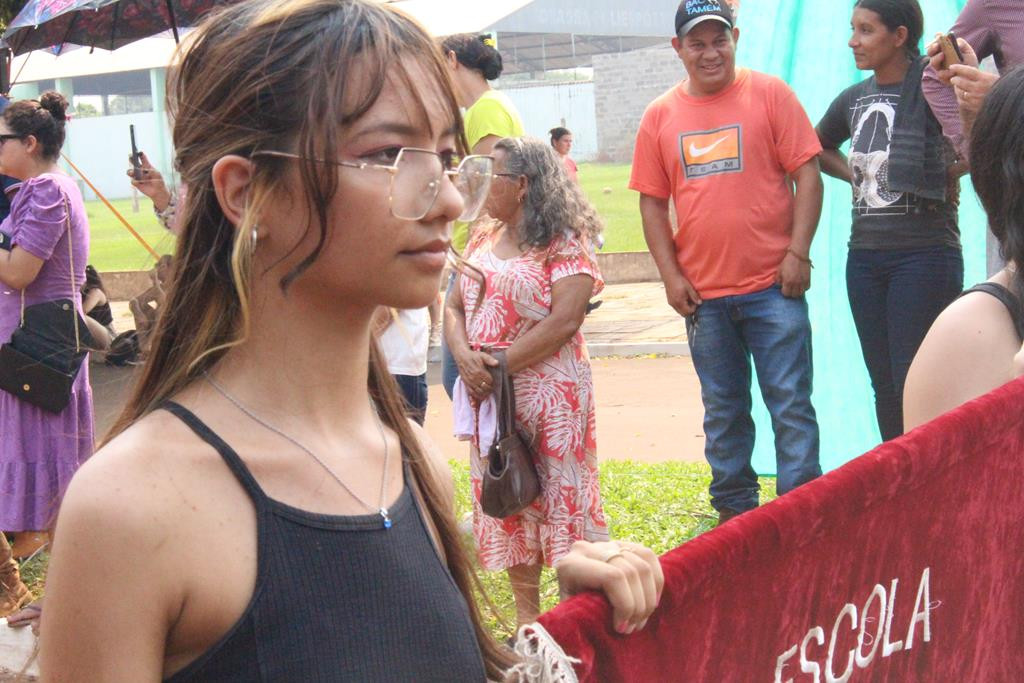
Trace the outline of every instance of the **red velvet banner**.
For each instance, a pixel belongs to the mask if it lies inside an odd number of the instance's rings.
[[[1009,682],[1024,677],[1024,527],[1024,382],[1007,385],[853,461],[775,501],[696,538],[661,557],[667,581],[661,604],[643,632],[625,636],[615,634],[605,599],[593,594],[576,596],[540,619],[568,655],[583,660],[576,668],[581,681],[764,681],[768,682],[865,681]]]

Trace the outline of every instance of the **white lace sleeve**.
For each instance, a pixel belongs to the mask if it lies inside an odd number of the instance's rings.
[[[545,629],[538,622],[522,626],[519,630],[515,643],[514,650],[521,660],[506,673],[504,683],[577,683],[578,679],[572,665],[581,661],[567,655],[564,651]]]

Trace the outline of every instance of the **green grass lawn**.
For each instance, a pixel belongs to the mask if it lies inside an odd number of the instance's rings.
[[[641,464],[625,461],[607,461],[600,464],[603,504],[613,538],[643,543],[661,554],[712,528],[718,519],[709,502],[710,468],[705,464],[681,463]],[[505,572],[481,572],[482,582],[495,611],[484,608],[485,619],[494,634],[501,639],[507,638],[514,631],[515,617],[514,603]],[[471,510],[468,465],[451,461],[456,489],[456,519],[464,520]],[[43,594],[47,556],[45,552],[22,567],[23,578],[38,598]],[[547,611],[558,602],[558,586],[553,570],[545,569],[542,578],[542,608]],[[761,478],[762,503],[775,497],[775,479]]]
[[[639,464],[627,461],[606,461],[600,463],[601,489],[604,507],[612,538],[639,542],[662,554],[711,529],[717,521],[717,514],[710,506],[708,491],[711,477],[710,467],[705,464],[683,463]],[[505,572],[480,572],[482,583],[495,610],[491,612],[485,606],[484,615],[490,629],[500,639],[507,638],[514,631],[515,619],[514,602]],[[451,461],[455,477],[457,519],[463,519],[470,511],[468,466]],[[554,571],[545,567],[541,581],[542,610],[548,610],[558,603],[558,587]],[[775,479],[761,478],[761,502],[766,502],[775,497]]]
[[[630,169],[629,164],[607,164],[585,163],[579,166],[579,177],[583,189],[605,221],[605,251],[646,251],[638,208],[638,194],[627,187]],[[142,270],[152,268],[152,258],[103,203],[95,199],[86,203],[91,232],[91,250],[90,261],[99,271]],[[136,212],[131,199],[113,200],[113,205],[159,254],[173,251],[173,237],[159,225],[148,199],[140,197]]]
[[[587,163],[579,165],[579,177],[582,188],[605,222],[605,243],[603,251],[608,252],[631,251],[646,251],[647,247],[642,234],[642,228],[638,205],[640,195],[627,187],[631,166],[627,164],[606,164]]]
[[[90,261],[100,272],[127,270],[146,270],[152,268],[153,260],[147,251],[127,230],[109,209],[99,200],[85,202],[91,232]],[[136,213],[131,199],[115,200],[111,202],[133,228],[159,253],[172,252],[175,238],[159,224],[153,211],[151,202],[146,197],[140,197]]]

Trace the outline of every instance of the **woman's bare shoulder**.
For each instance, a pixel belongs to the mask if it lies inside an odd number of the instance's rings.
[[[908,374],[904,391],[904,417],[907,430],[994,389],[1012,379],[1012,361],[1021,344],[1008,311],[998,299],[984,292],[972,292],[954,301],[936,319],[918,350]]]
[[[67,514],[84,513],[117,519],[120,526],[126,526],[137,520],[152,524],[159,518],[173,514],[190,505],[193,490],[217,467],[222,467],[219,456],[178,419],[166,411],[159,410],[148,414],[111,440],[82,465],[74,477],[62,502],[60,520]]]
[[[155,680],[163,663],[164,642],[188,599],[190,582],[194,582],[196,537],[213,525],[206,501],[217,500],[212,492],[231,474],[216,475],[217,455],[168,412],[158,410],[135,423],[93,455],[76,473],[61,503],[47,579],[46,615],[42,625],[42,665],[70,680],[75,677],[69,669],[84,664],[97,672],[97,680]],[[103,646],[118,643],[113,651]],[[82,613],[96,618],[83,620]],[[134,653],[126,660],[124,652]]]
[[[973,359],[986,357],[997,351],[1019,348],[1020,344],[1012,319],[1005,305],[998,298],[983,292],[970,292],[951,303],[938,317],[930,329],[925,341],[939,350],[946,350],[958,354],[967,354]]]

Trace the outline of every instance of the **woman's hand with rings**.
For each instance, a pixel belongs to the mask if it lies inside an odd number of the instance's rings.
[[[557,562],[556,567],[563,595],[571,595],[587,590],[600,590],[612,605],[614,629],[621,634],[629,634],[643,628],[660,600],[664,582],[664,578],[659,561],[654,552],[642,545],[625,541],[596,543],[580,541],[573,544],[571,551]]]
[[[976,115],[980,110],[982,103],[994,84],[999,78],[998,74],[988,73],[971,66],[959,65],[954,65],[950,68],[954,75],[951,80],[960,107],[968,113]]]
[[[487,368],[498,366],[498,361],[485,352],[469,350],[455,358],[461,379],[472,397],[479,402],[484,400],[493,392],[493,380]]]

